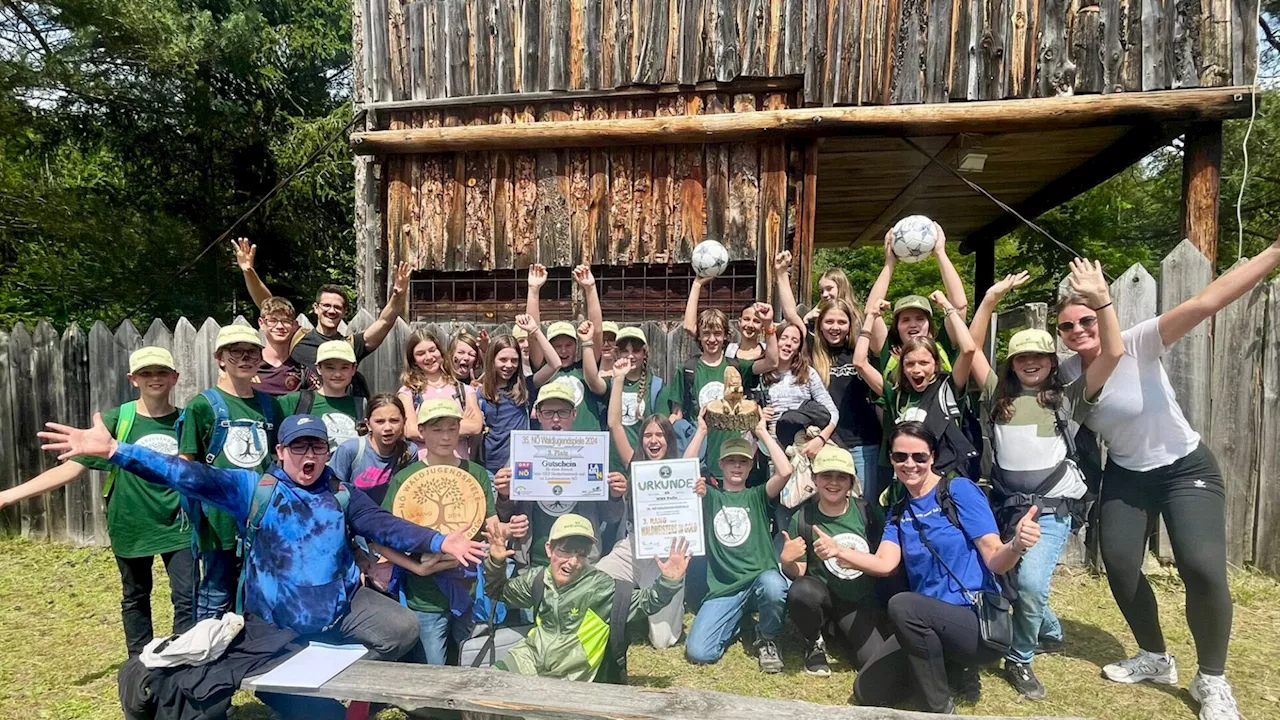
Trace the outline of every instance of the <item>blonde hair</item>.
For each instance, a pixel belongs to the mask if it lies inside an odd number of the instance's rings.
[[[813,353],[813,365],[824,385],[829,385],[833,349],[840,347],[853,350],[857,333],[863,322],[862,314],[849,302],[837,298],[833,300],[824,300],[818,306],[819,312],[814,332],[818,337],[812,345]],[[842,345],[831,347],[821,332],[823,318],[831,311],[843,312],[850,321],[850,329]]]
[[[400,383],[416,392],[421,392],[426,386],[428,381],[425,371],[415,362],[415,351],[417,346],[424,342],[430,342],[434,344],[441,356],[440,362],[442,377],[450,381],[456,382],[450,355],[445,353],[445,348],[434,333],[428,330],[418,330],[411,334],[405,346],[405,365],[400,377]]]
[[[844,301],[856,308],[861,305],[854,293],[849,280],[843,269],[837,267],[833,267],[825,271],[820,277],[820,281],[825,280],[831,281],[836,286],[836,298]]]
[[[296,319],[296,314],[293,304],[285,298],[278,296],[272,296],[264,300],[260,307],[260,317],[264,318],[278,314],[284,314],[288,316],[291,321]]]
[[[727,317],[723,311],[715,308],[702,310],[699,314],[697,322],[697,339],[700,347],[701,343],[701,336],[704,332],[717,330],[728,333],[729,325]]]

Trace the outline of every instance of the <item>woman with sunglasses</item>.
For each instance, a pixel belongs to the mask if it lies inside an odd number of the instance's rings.
[[[1154,594],[1142,570],[1147,538],[1157,513],[1164,517],[1178,572],[1186,588],[1186,617],[1197,650],[1198,670],[1190,685],[1191,696],[1201,703],[1200,720],[1234,720],[1239,717],[1232,691],[1224,676],[1233,609],[1227,578],[1224,482],[1216,460],[1184,417],[1162,362],[1163,354],[1187,333],[1263,281],[1280,263],[1280,239],[1246,263],[1221,276],[1189,300],[1122,333],[1124,354],[1085,422],[1107,445],[1108,453],[1100,500],[1101,552],[1111,590],[1140,647],[1136,656],[1104,667],[1103,674],[1113,681],[1130,684],[1145,681],[1172,685],[1178,682],[1174,659],[1166,651]],[[1062,364],[1063,379],[1069,381],[1088,371],[1102,354],[1097,308],[1070,296],[1057,309],[1058,332],[1065,346],[1078,354]]]
[[[1002,542],[986,497],[972,480],[956,476],[945,483],[949,500],[944,508],[938,493],[943,479],[933,468],[937,439],[922,423],[911,421],[897,425],[890,436],[892,466],[908,494],[891,508],[880,545],[874,554],[819,540],[813,550],[824,562],[834,559],[836,565],[883,577],[904,566],[910,590],[891,597],[887,606],[893,633],[857,675],[853,693],[860,704],[887,707],[905,705],[904,688],[916,689],[918,704],[931,713],[954,713],[955,707],[948,684],[947,666],[975,666],[995,660],[1000,654],[984,644],[973,597],[984,592],[999,593],[996,575],[1008,572],[1039,539],[1040,531],[1034,506],[1018,523],[1010,541]]]
[[[1043,330],[1027,329],[1016,333],[1009,342],[1007,360],[999,372],[989,372],[982,385],[981,416],[991,450],[991,500],[999,528],[1007,534],[1032,505],[1038,506],[1042,540],[1024,557],[1018,567],[1012,643],[1004,663],[1004,678],[1025,698],[1042,701],[1048,694],[1031,667],[1036,652],[1062,645],[1063,628],[1048,604],[1054,567],[1078,517],[1084,517],[1085,476],[1076,462],[1074,434],[1121,357],[1122,347],[1120,329],[1100,263],[1077,259],[1071,263],[1070,288],[1092,307],[1102,308],[1098,313],[1102,352],[1086,373],[1067,383],[1062,377],[1052,336]],[[975,337],[984,336],[999,299],[1010,289],[1028,280],[1026,272],[1006,277],[987,291],[970,328]]]

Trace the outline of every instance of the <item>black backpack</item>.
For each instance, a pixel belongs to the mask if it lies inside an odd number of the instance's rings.
[[[310,414],[314,406],[316,391],[312,388],[307,388],[299,391],[299,398],[295,413],[299,415]],[[353,384],[351,388],[355,403],[355,420],[357,424],[366,420],[366,398]]]
[[[627,625],[632,597],[635,586],[633,582],[621,579],[615,579],[613,601],[608,622],[610,630],[608,651],[602,663],[597,677],[599,682],[625,685],[627,681]],[[531,603],[536,625],[538,612],[541,607],[545,592],[545,571],[538,569],[532,582],[531,593]]]

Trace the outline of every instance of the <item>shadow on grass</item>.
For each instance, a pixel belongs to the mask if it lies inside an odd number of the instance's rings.
[[[1067,618],[1060,618],[1065,636],[1065,641],[1059,654],[1068,657],[1088,661],[1099,668],[1127,657],[1123,644],[1111,633],[1097,626],[1083,623]]]
[[[627,685],[643,687],[654,689],[661,689],[670,688],[676,686],[673,680],[670,676],[660,675],[638,675],[629,673],[627,677]]]
[[[82,676],[71,683],[73,686],[82,687],[93,683],[103,678],[111,675],[115,675],[124,662],[120,661],[107,666],[95,672]]]

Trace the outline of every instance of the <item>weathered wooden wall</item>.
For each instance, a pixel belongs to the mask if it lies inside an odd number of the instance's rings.
[[[734,81],[750,78],[802,78],[805,105],[843,105],[936,102],[1248,84],[1256,66],[1255,0],[1199,2],[1155,2],[1148,0],[354,0],[353,15],[362,19],[365,35],[357,68],[374,101],[425,100],[516,93],[590,91]]]
[[[781,138],[774,142],[505,152],[480,152],[394,156],[383,159],[385,235],[389,264],[407,260],[415,269],[460,271],[523,268],[537,261],[552,268],[579,264],[686,263],[693,247],[708,236],[724,242],[734,260],[755,259],[759,251],[770,257],[794,232],[794,202],[789,204],[788,147]],[[448,126],[740,112],[789,107],[793,93],[775,92],[695,92],[640,96],[623,99],[393,112],[387,118],[391,129]]]

